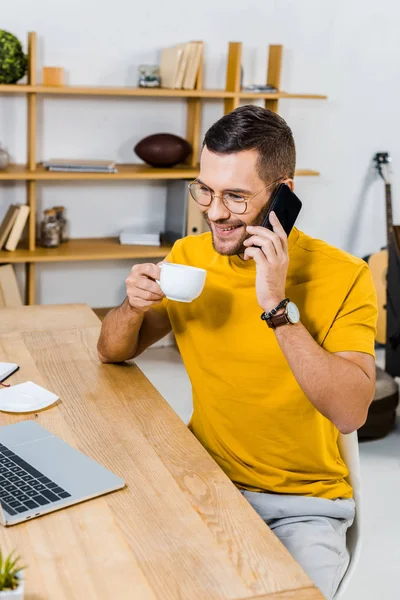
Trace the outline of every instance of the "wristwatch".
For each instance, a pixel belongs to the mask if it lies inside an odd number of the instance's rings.
[[[278,305],[278,306],[268,313],[264,312],[261,316],[261,319],[266,321],[267,324],[270,328],[275,329],[280,326],[288,324],[297,324],[300,320],[300,313],[298,308],[295,303],[292,302],[287,298]],[[276,312],[280,310],[281,308],[285,308],[285,313],[277,315]]]

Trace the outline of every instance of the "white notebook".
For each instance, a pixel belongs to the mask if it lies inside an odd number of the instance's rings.
[[[11,363],[0,362],[0,382],[5,380],[7,378],[13,373],[18,370],[19,366],[17,364]]]

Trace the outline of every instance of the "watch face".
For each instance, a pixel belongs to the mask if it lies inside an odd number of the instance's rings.
[[[287,303],[286,312],[288,318],[290,322],[294,324],[299,322],[300,320],[300,313],[298,307],[292,302]]]

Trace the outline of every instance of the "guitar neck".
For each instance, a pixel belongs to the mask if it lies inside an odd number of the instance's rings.
[[[386,210],[386,214],[387,236],[387,242],[389,246],[393,238],[393,216],[392,211],[391,188],[391,183],[385,183],[385,190]]]

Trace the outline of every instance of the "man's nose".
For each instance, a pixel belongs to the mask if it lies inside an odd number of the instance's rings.
[[[214,196],[208,211],[207,210],[208,218],[212,221],[216,221],[230,218],[230,212],[224,204],[222,200],[219,196]]]

